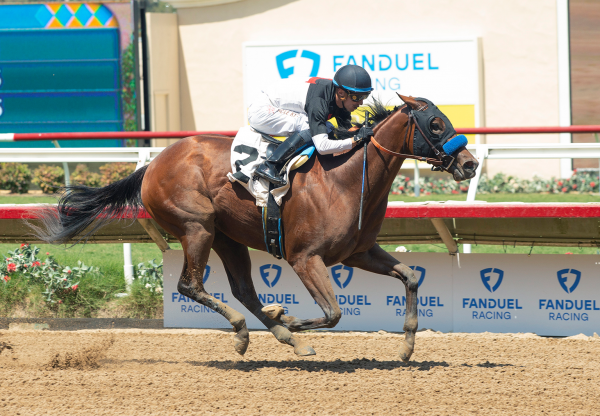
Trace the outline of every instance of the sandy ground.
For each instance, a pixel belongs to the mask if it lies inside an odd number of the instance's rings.
[[[64,332],[9,330],[0,330],[0,415],[75,415],[92,414],[115,415],[193,414],[276,415],[404,414],[418,412],[429,415],[494,414],[538,415],[543,414],[600,415],[600,338],[579,336],[568,339],[541,338],[531,334],[444,334],[428,331],[418,333],[416,352],[408,365],[398,360],[397,349],[402,335],[386,333],[332,333],[314,332],[303,335],[318,352],[315,357],[297,358],[290,347],[280,344],[267,332],[252,332],[249,350],[243,359],[234,353],[230,332],[205,330],[160,330],[115,329]]]

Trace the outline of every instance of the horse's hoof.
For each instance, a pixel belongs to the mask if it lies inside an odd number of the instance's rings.
[[[403,362],[408,362],[412,354],[414,349],[405,342],[407,341],[403,341],[400,346],[400,348],[399,355]]]
[[[234,338],[234,348],[239,354],[243,356],[246,352],[250,341],[249,336],[249,332],[245,324],[235,335]]]
[[[266,306],[262,308],[262,312],[268,317],[273,320],[278,321],[279,321],[281,316],[285,311],[283,307],[279,304],[272,304]]]
[[[309,356],[316,355],[316,353],[314,349],[309,345],[305,344],[305,345],[295,347],[294,349],[294,353],[299,356]]]

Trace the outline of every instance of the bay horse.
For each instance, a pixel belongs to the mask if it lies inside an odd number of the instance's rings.
[[[234,349],[243,356],[249,344],[249,334],[243,315],[206,292],[203,286],[203,274],[212,247],[223,262],[233,295],[270,330],[279,342],[291,345],[298,356],[315,355],[314,348],[292,333],[304,330],[335,327],[342,316],[326,268],[337,263],[400,279],[406,288],[405,338],[400,346],[400,358],[407,362],[413,352],[417,327],[417,296],[418,282],[412,270],[383,250],[376,242],[385,215],[389,192],[403,162],[412,149],[416,128],[423,132],[416,122],[411,125],[411,111],[423,111],[428,103],[399,95],[405,104],[391,111],[372,107],[375,122],[373,139],[369,143],[364,191],[363,228],[357,229],[363,169],[363,146],[358,146],[345,154],[336,156],[318,154],[291,174],[292,186],[282,202],[281,213],[285,236],[284,247],[288,262],[324,313],[321,318],[303,319],[286,315],[280,305],[264,306],[259,300],[252,280],[249,248],[266,251],[261,212],[254,199],[241,185],[229,181],[226,176],[230,169],[231,138],[217,135],[204,135],[185,138],[167,147],[149,164],[122,180],[102,188],[72,185],[63,190],[57,205],[47,210],[40,216],[41,226],[31,225],[37,238],[50,243],[65,243],[78,237],[80,241],[114,218],[143,207],[161,227],[181,242],[185,258],[178,286],[180,293],[224,316],[234,328]],[[457,181],[473,178],[478,161],[462,146],[448,170]],[[440,134],[453,126],[447,126],[441,115],[430,120],[429,130]]]

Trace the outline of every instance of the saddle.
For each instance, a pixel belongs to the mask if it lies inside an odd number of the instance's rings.
[[[264,159],[269,157],[286,138],[272,136],[258,131],[247,125],[239,131],[232,146],[232,171],[228,174],[228,178],[239,183],[249,191],[257,199],[257,205],[262,207],[262,215],[263,229],[267,251],[278,259],[285,258],[284,245],[284,234],[279,205],[290,187],[289,180],[286,186],[275,189],[271,183],[252,174],[254,170]],[[308,161],[315,151],[314,145],[310,144],[302,148],[285,163],[282,169],[288,173],[298,168]]]

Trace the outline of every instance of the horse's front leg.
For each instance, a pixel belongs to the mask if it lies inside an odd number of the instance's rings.
[[[368,252],[354,254],[341,263],[351,267],[357,267],[370,272],[391,276],[400,280],[405,284],[407,302],[404,328],[405,334],[405,340],[400,349],[400,355],[402,360],[407,362],[412,354],[414,349],[415,335],[418,325],[417,295],[418,285],[418,280],[411,269],[407,266],[403,264],[386,252],[376,243]]]
[[[341,311],[337,303],[335,296],[329,277],[327,269],[322,259],[318,256],[305,257],[301,256],[290,261],[289,262],[311,295],[326,315],[320,318],[312,319],[301,319],[291,316],[285,315],[282,305],[270,305],[263,308],[263,312],[272,319],[281,323],[291,331],[293,332],[311,329],[324,328],[333,328],[339,321],[341,317]]]

